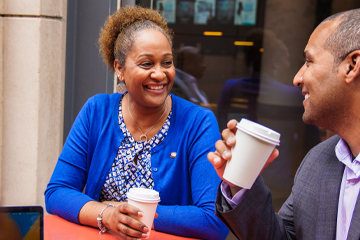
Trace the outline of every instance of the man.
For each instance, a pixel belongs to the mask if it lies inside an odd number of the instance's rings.
[[[334,15],[326,19],[314,30],[304,51],[306,61],[294,79],[294,85],[300,87],[305,98],[303,102],[304,108],[303,121],[308,124],[313,124],[331,130],[337,134],[313,148],[303,160],[296,174],[291,194],[277,214],[273,211],[271,200],[271,194],[260,176],[249,191],[223,181],[220,185],[216,201],[216,213],[239,238],[248,240],[253,239],[337,239],[360,239],[360,201],[357,202],[360,186],[360,46],[360,8]],[[208,154],[208,159],[214,166],[221,178],[227,161],[231,158],[230,148],[235,144],[234,136],[236,121],[232,120],[228,124],[228,129],[224,130],[222,134],[224,141],[217,141],[216,146],[217,151]],[[268,161],[269,164],[279,153],[275,149]]]

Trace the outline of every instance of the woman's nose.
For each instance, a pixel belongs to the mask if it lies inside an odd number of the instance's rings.
[[[160,68],[155,68],[152,72],[150,76],[152,78],[160,81],[163,80],[166,76],[165,72]]]

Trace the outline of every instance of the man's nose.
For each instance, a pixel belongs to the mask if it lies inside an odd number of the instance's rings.
[[[295,76],[293,80],[293,84],[297,87],[302,87],[303,83],[303,71],[304,65],[298,72]]]

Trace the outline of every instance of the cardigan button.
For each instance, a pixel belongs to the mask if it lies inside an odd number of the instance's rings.
[[[156,168],[154,168],[153,171],[156,172],[159,170]]]

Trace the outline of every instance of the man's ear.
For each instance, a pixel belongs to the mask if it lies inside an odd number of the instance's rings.
[[[344,61],[344,63],[346,68],[346,72],[345,81],[348,83],[350,83],[354,81],[359,77],[360,77],[360,50],[358,50],[351,52],[346,58]]]
[[[119,60],[115,60],[114,62],[114,66],[115,72],[118,77],[118,78],[120,81],[124,81],[123,70],[123,69],[119,62],[117,61]]]

